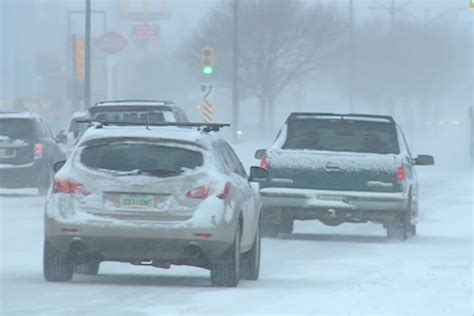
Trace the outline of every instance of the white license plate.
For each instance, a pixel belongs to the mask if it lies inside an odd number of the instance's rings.
[[[122,194],[120,197],[120,206],[121,208],[130,209],[137,209],[141,210],[146,209],[152,209],[154,206],[154,196],[152,195],[148,195]]]

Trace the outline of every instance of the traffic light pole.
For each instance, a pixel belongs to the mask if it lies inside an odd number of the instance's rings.
[[[86,0],[85,17],[85,65],[84,96],[84,109],[90,108],[91,96],[91,0]]]
[[[233,21],[234,25],[233,32],[233,82],[232,87],[233,91],[232,96],[232,106],[233,104],[232,113],[232,129],[233,135],[232,139],[234,144],[238,144],[239,116],[239,96],[238,77],[239,79],[238,70],[238,62],[239,40],[238,36],[239,32],[238,11],[238,0],[234,0],[233,5]]]

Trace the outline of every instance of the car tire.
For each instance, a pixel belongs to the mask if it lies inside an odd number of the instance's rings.
[[[46,281],[55,282],[67,282],[71,280],[73,276],[73,263],[67,255],[60,252],[53,248],[48,242],[44,242],[43,265],[43,274]]]
[[[93,262],[88,262],[76,265],[74,268],[74,272],[75,274],[86,275],[97,275],[99,271],[100,266],[100,262],[98,261],[91,261]]]
[[[391,240],[402,241],[406,241],[409,236],[409,212],[404,211],[399,213],[397,217],[388,224],[386,228],[387,232],[387,237]]]
[[[242,255],[241,260],[241,268],[240,266],[241,279],[248,280],[257,280],[259,276],[260,267],[261,247],[260,229],[257,227],[255,238],[252,248],[247,252]]]
[[[278,225],[271,223],[260,223],[260,232],[262,237],[266,237],[275,238],[278,236],[279,229],[279,225]]]
[[[38,195],[43,196],[47,195],[50,186],[53,181],[54,174],[50,171],[48,171],[46,176],[45,177],[45,178],[38,187]]]
[[[240,245],[241,233],[240,226],[238,226],[236,232],[235,236],[234,241],[231,247],[217,262],[210,265],[211,281],[211,285],[218,287],[235,287],[238,285],[240,278],[240,260],[241,256],[240,251]]]
[[[284,234],[290,234],[293,232],[294,226],[294,221],[293,219],[283,218],[282,219],[278,228],[278,232]]]

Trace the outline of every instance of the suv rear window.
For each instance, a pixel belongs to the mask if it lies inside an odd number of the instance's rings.
[[[110,143],[104,143],[88,146],[82,152],[80,158],[81,162],[86,166],[90,168],[121,172],[131,172],[137,174],[143,174],[161,177],[174,176],[181,174],[187,169],[194,169],[203,165],[203,156],[202,152],[176,147],[147,142],[112,142]]]
[[[289,121],[286,141],[282,148],[284,149],[333,151],[366,153],[389,154],[399,154],[399,149],[395,126],[388,123],[367,121],[351,120],[344,120],[338,119],[334,120],[324,119],[299,119]]]
[[[109,111],[104,109],[104,111],[99,111],[94,114],[92,118],[103,121],[121,122],[134,123],[145,123],[147,122],[153,124],[153,123],[172,122],[176,122],[176,119],[172,111],[149,111],[151,110],[145,111],[123,111],[117,110]]]
[[[34,139],[33,127],[33,123],[30,119],[22,118],[4,118],[0,120],[0,138],[8,137],[10,141],[19,140],[24,140],[29,141]]]

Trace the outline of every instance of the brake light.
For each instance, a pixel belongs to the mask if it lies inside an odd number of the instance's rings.
[[[85,195],[89,195],[90,193],[80,184],[75,182],[68,179],[64,179],[60,180],[55,180],[53,186],[53,192],[56,193],[77,194]]]
[[[402,182],[405,181],[406,177],[406,171],[404,167],[402,166],[400,166],[397,171],[397,173],[396,177],[398,182]]]
[[[209,196],[210,192],[210,190],[209,186],[201,186],[197,188],[190,191],[186,193],[186,195],[188,198],[199,199],[205,199]]]
[[[231,189],[232,191],[232,186],[230,182],[227,182],[225,185],[224,190],[221,194],[217,195],[217,198],[224,200],[226,200],[230,195]]]
[[[44,144],[38,143],[34,145],[34,158],[37,159],[42,157],[44,152],[44,148],[43,145]]]
[[[270,160],[268,156],[265,156],[262,160],[260,166],[262,168],[269,170],[270,166]]]

